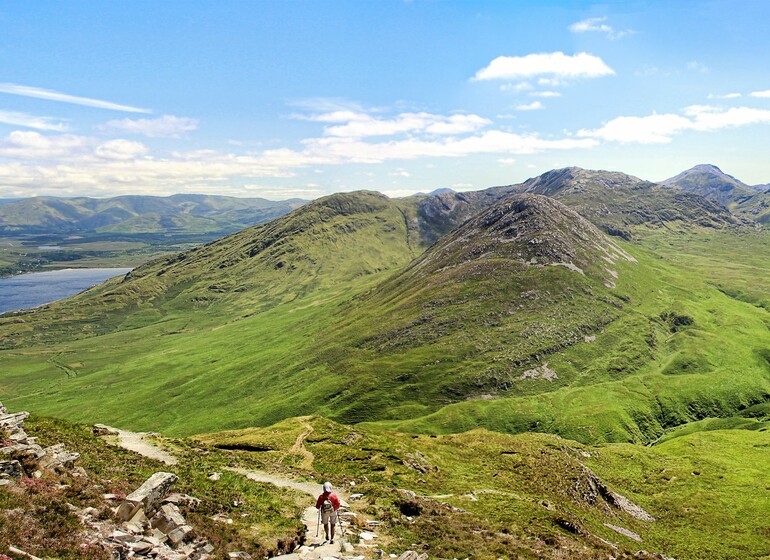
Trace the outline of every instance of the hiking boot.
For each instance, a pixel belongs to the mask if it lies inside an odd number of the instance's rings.
[[[334,540],[332,538],[329,542],[329,544],[334,544]]]

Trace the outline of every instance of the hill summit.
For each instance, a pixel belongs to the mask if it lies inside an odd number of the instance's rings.
[[[699,164],[675,176],[660,182],[663,185],[697,194],[711,201],[727,207],[734,203],[742,203],[757,194],[756,190],[732,176],[725,173],[715,165],[707,164]]]
[[[597,267],[598,263],[612,264],[619,258],[632,259],[592,224],[577,213],[555,199],[535,194],[517,194],[501,201],[449,234],[417,260],[414,268],[427,272],[434,272],[457,266],[476,260],[486,260],[511,259],[528,265],[545,266],[553,265],[566,267],[582,274],[587,270],[597,270],[610,283],[606,267]]]

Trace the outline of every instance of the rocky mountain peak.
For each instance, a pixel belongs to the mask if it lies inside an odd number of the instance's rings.
[[[711,164],[699,164],[671,178],[661,181],[662,185],[697,194],[713,202],[726,206],[734,202],[742,202],[754,195],[756,191],[746,184],[726,173],[716,166]]]
[[[512,196],[495,204],[442,239],[424,255],[418,267],[427,271],[462,265],[470,261],[482,259],[500,259],[513,260],[527,265],[546,266],[553,265],[564,266],[583,275],[590,270],[597,272],[608,284],[612,283],[609,277],[615,274],[610,265],[619,259],[634,260],[590,222],[557,200],[537,194],[524,193]]]

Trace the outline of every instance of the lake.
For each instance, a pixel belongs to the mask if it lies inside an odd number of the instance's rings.
[[[10,311],[35,307],[74,295],[88,288],[98,284],[112,277],[125,275],[131,268],[91,268],[89,269],[70,269],[24,274],[7,278],[0,278],[0,313]]]

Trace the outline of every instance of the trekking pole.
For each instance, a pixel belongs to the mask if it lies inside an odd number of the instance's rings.
[[[317,524],[316,539],[319,535],[320,526],[321,516],[321,512],[319,508],[318,513]]]
[[[336,514],[337,525],[339,526],[340,530],[341,537],[344,537],[345,533],[345,530],[341,520],[340,521],[339,513],[339,509],[335,512]]]

